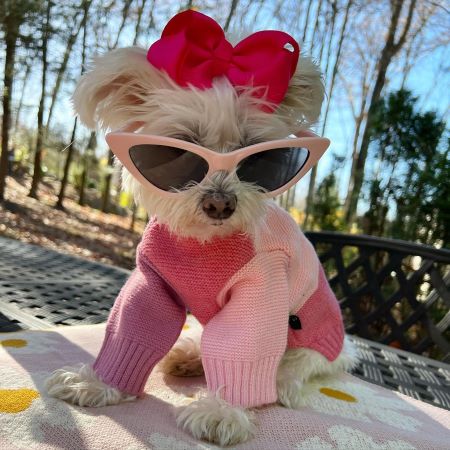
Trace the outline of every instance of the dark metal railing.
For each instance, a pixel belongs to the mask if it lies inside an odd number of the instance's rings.
[[[315,247],[323,264],[331,285],[340,302],[347,332],[395,347],[445,361],[450,361],[450,250],[437,248],[396,240],[360,235],[353,235],[330,232],[310,232],[306,234]]]

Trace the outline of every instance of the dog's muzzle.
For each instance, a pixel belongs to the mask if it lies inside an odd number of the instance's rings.
[[[202,209],[207,216],[213,219],[219,220],[228,219],[234,212],[236,208],[237,202],[237,197],[233,194],[229,194],[221,192],[212,192],[214,193],[209,193],[204,196],[201,202]]]

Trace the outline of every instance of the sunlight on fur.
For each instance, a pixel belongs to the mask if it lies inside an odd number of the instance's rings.
[[[256,434],[256,419],[253,412],[237,406],[232,406],[213,393],[209,395],[193,402],[186,406],[180,407],[177,412],[177,424],[184,429],[190,432],[194,437],[212,442],[222,446],[234,445],[251,439]]]
[[[200,341],[192,338],[184,338],[179,340],[159,364],[159,368],[165,373],[175,376],[190,377],[203,375],[203,368],[201,360],[200,347]]]
[[[46,381],[46,388],[49,395],[53,397],[61,399],[80,406],[97,407],[112,405],[135,400],[136,397],[122,393],[118,390],[103,383],[96,375],[92,367],[86,364],[82,364],[72,367],[64,367],[53,372]]]
[[[307,348],[287,350],[282,359],[277,374],[277,387],[279,402],[286,407],[296,409],[305,405],[304,400],[304,388],[307,382],[317,377],[328,376],[351,370],[357,365],[358,359],[358,353],[354,344],[345,336],[343,349],[338,357],[333,362],[329,362],[323,355],[313,350]]]

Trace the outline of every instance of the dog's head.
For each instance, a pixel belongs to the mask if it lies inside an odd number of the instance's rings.
[[[124,48],[115,50],[95,59],[91,68],[80,80],[73,97],[75,108],[81,120],[90,128],[100,127],[106,130],[115,130],[134,123],[141,124],[140,133],[176,138],[194,143],[219,153],[227,153],[253,144],[287,137],[311,126],[319,117],[324,91],[321,76],[317,67],[310,58],[300,57],[295,72],[291,77],[284,98],[275,106],[260,96],[255,96],[255,88],[251,86],[247,88],[240,86],[238,91],[226,76],[214,77],[209,88],[199,88],[191,85],[181,86],[164,71],[158,69],[147,60],[147,51],[139,48]],[[211,174],[200,183],[190,183],[190,187],[178,196],[165,197],[148,189],[123,168],[122,173],[123,187],[132,193],[136,201],[178,235],[195,237],[204,240],[237,232],[251,232],[256,221],[264,214],[266,199],[256,185],[240,181],[235,172],[221,171]]]

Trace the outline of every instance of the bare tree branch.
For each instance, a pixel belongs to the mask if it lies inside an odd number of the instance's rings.
[[[223,28],[226,33],[229,29],[230,24],[233,17],[236,11],[236,10],[239,0],[232,0],[229,12],[227,18],[225,22],[224,28]]]

